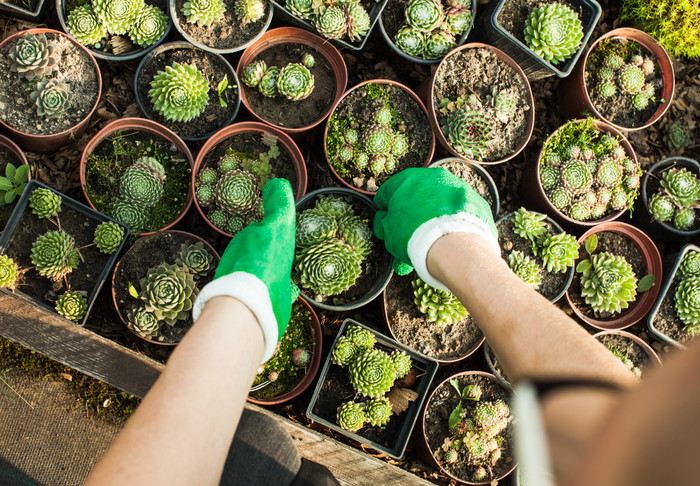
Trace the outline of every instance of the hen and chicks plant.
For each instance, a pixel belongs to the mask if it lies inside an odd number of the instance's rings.
[[[418,277],[411,282],[414,290],[414,301],[421,313],[425,314],[425,318],[427,322],[433,322],[437,325],[441,326],[445,326],[456,322],[467,317],[469,313],[453,293],[433,288]]]
[[[525,21],[524,38],[529,48],[544,60],[553,64],[561,63],[573,56],[581,45],[583,36],[583,28],[578,14],[570,7],[557,3],[550,3],[533,9]]]
[[[696,175],[685,168],[672,167],[661,174],[660,187],[659,191],[652,196],[649,201],[649,209],[653,219],[664,222],[671,222],[676,229],[686,231],[693,229],[696,219],[696,210],[700,208],[700,181]]]
[[[59,53],[55,51],[55,46],[48,41],[45,34],[33,34],[29,33],[19,38],[15,47],[9,54],[9,56],[12,62],[10,68],[12,72],[16,72],[24,76],[28,82],[35,79],[42,79],[50,75],[58,69],[58,61],[60,57]]]
[[[286,0],[286,8],[295,16],[301,19],[310,21],[322,36],[332,39],[340,39],[346,36],[352,42],[360,41],[367,35],[371,23],[369,14],[358,0],[351,0],[340,2],[335,2],[323,0],[318,1],[306,0]]]
[[[18,275],[18,265],[12,258],[6,255],[0,255],[0,288],[5,288],[14,289],[15,287]]]
[[[682,259],[678,269],[677,274],[680,279],[674,295],[676,314],[685,325],[683,331],[693,336],[695,336],[700,333],[700,252],[693,250],[689,250]]]
[[[151,82],[148,94],[154,110],[159,113],[168,120],[178,122],[188,122],[200,115],[207,105],[209,100],[208,92],[209,88],[208,81],[194,65],[175,62],[171,65],[165,67],[165,71],[158,71]]]
[[[217,22],[223,20],[226,7],[223,0],[189,0],[183,4],[182,13],[185,16],[188,23],[195,23],[199,26],[205,27]],[[233,7],[233,12],[242,26],[260,20],[264,15],[266,8],[265,3],[261,0],[235,0]]]
[[[150,210],[160,203],[164,190],[164,182],[166,178],[165,168],[156,158],[148,156],[142,156],[124,171],[119,182],[120,197],[111,202],[110,212],[112,217],[127,226],[134,233],[142,232],[146,229],[150,216]]]
[[[265,61],[261,60],[255,61],[243,68],[241,79],[243,83],[252,88],[257,87],[261,94],[267,97],[273,98],[281,96],[291,101],[298,101],[308,98],[314,89],[314,77],[309,68],[314,66],[314,59],[305,55],[300,63],[289,63],[281,68],[274,66],[268,67]]]
[[[57,298],[55,309],[57,313],[67,319],[78,322],[83,318],[87,310],[87,299],[79,292],[67,291]]]

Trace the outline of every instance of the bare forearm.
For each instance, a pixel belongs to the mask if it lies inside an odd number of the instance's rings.
[[[223,465],[245,403],[249,387],[253,380],[262,356],[263,336],[254,314],[238,300],[228,297],[216,297],[208,303],[199,319],[173,353],[164,371],[130,420],[90,476],[86,484],[166,484],[171,485],[218,484]]]

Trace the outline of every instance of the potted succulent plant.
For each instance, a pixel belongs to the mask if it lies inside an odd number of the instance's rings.
[[[636,376],[641,377],[652,368],[661,365],[661,361],[652,347],[639,337],[626,331],[602,331],[592,336],[602,343]]]
[[[211,227],[221,234],[231,237],[251,222],[258,221],[263,218],[262,191],[265,185],[271,178],[280,177],[288,179],[294,190],[295,199],[299,199],[306,192],[307,174],[303,157],[293,140],[282,131],[268,125],[256,122],[241,122],[222,129],[209,139],[199,151],[192,175],[192,183],[195,188],[195,199],[198,212]]]
[[[659,292],[661,276],[663,272],[661,258],[657,248],[648,236],[633,226],[623,223],[609,222],[600,224],[590,229],[581,236],[578,241],[580,247],[575,276],[566,294],[568,302],[577,317],[593,327],[603,330],[621,330],[634,324],[643,318],[650,310]]]
[[[469,183],[490,205],[494,219],[496,219],[500,208],[500,200],[498,191],[494,180],[484,167],[478,164],[471,163],[455,157],[448,157],[431,163],[429,167],[444,167],[456,176]]]
[[[0,105],[5,107],[0,112],[0,124],[17,144],[25,150],[40,153],[50,153],[74,140],[84,132],[100,98],[102,82],[99,68],[93,56],[81,45],[68,35],[51,29],[31,29],[9,36],[0,43],[0,69],[7,73],[0,84]]]
[[[176,134],[153,121],[139,118],[124,118],[110,122],[90,140],[83,151],[80,163],[80,180],[84,195],[91,207],[110,215],[115,219],[127,225],[133,234],[146,234],[169,228],[182,219],[192,203],[191,175],[193,159],[188,147]]]
[[[422,440],[428,452],[426,457],[437,468],[455,480],[472,485],[484,485],[495,484],[515,469],[517,463],[513,459],[512,426],[509,406],[510,392],[493,375],[478,371],[469,371],[456,374],[440,383],[433,391],[427,401],[422,420]]]
[[[47,309],[81,325],[85,324],[95,299],[128,235],[128,228],[37,181],[30,181],[15,210],[0,238],[0,287],[8,289],[23,297],[17,304]]]
[[[347,91],[334,106],[324,132],[324,154],[333,174],[342,184],[363,194],[373,195],[391,175],[409,167],[425,167],[430,161],[434,151],[435,141],[424,105],[412,91],[399,83],[388,80],[372,80],[363,82]]]
[[[322,370],[315,390],[306,412],[308,418],[352,439],[369,446],[394,458],[400,458],[403,454],[431,382],[438,366],[437,362],[422,356],[357,321],[346,319],[340,329]]]
[[[511,58],[499,50],[485,44],[471,43],[455,49],[440,62],[424,93],[427,97],[426,102],[431,124],[441,146],[455,157],[483,164],[496,164],[509,160],[521,152],[529,140],[534,126],[534,103],[529,83],[522,70]]]
[[[376,208],[371,200],[348,189],[336,188],[326,188],[312,192],[297,202],[296,245],[292,276],[293,282],[301,288],[302,297],[314,306],[327,310],[344,311],[360,307],[378,296],[387,284],[393,272],[392,265],[393,259],[373,233],[372,223]]]
[[[139,64],[134,78],[136,99],[143,113],[149,118],[167,127],[180,136],[184,141],[194,141],[205,140],[218,130],[230,124],[237,115],[240,104],[240,93],[238,80],[232,67],[223,56],[197,48],[186,42],[172,42],[158,47],[146,55]]]
[[[663,341],[675,347],[684,349],[700,332],[700,247],[689,243],[682,248],[667,278],[656,302],[650,312],[648,318],[648,326],[652,334]]]
[[[9,218],[14,206],[15,199],[23,193],[27,183],[31,178],[31,169],[23,152],[13,141],[4,136],[0,135],[0,174],[5,174],[0,176],[0,228],[4,227]]]
[[[559,99],[562,112],[569,119],[588,112],[621,131],[638,130],[649,126],[659,120],[670,107],[674,94],[675,80],[672,62],[666,51],[653,37],[642,31],[630,28],[619,28],[605,34],[595,41],[570,75],[563,80],[559,89]]]
[[[181,231],[167,230],[139,238],[117,263],[112,278],[112,298],[119,317],[129,330],[139,337],[154,344],[177,345],[193,324],[191,309],[198,292],[207,283],[212,280],[220,258],[216,251],[203,238]]]

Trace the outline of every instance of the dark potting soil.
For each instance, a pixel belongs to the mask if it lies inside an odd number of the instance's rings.
[[[643,348],[636,343],[629,337],[612,334],[601,335],[595,338],[609,349],[613,348],[625,358],[629,359],[633,363],[633,368],[638,368],[641,372],[640,378],[655,365],[654,364]]]
[[[33,13],[36,11],[38,4],[38,0],[4,0],[0,2],[0,4],[5,4],[12,5],[19,8],[27,11]]]
[[[439,166],[445,168],[453,174],[468,183],[471,187],[475,189],[477,193],[487,201],[493,212],[493,207],[495,200],[495,195],[491,193],[491,188],[485,179],[481,177],[481,175],[470,167],[466,162],[455,161],[442,164]]]
[[[175,6],[177,21],[182,31],[195,41],[212,48],[225,50],[243,46],[253,40],[267,26],[267,22],[272,6],[268,0],[262,0],[265,5],[265,13],[258,21],[250,22],[244,25],[240,22],[239,18],[235,13],[236,0],[223,0],[225,8],[222,19],[207,26],[200,26],[196,23],[188,23],[186,17],[182,12],[186,0],[175,0]]]
[[[16,168],[22,163],[13,152],[5,147],[0,146],[0,176],[5,176],[5,172],[7,164],[10,163]],[[11,215],[20,196],[17,196],[14,202],[0,206],[0,231],[5,227]]]
[[[133,285],[137,292],[141,290],[141,279],[145,278],[149,270],[163,263],[174,265],[182,244],[192,245],[200,241],[187,235],[176,233],[156,233],[139,240],[124,255],[118,263],[113,274],[112,291],[121,319],[126,322],[127,310],[139,307],[144,302],[129,293],[129,284]],[[151,342],[163,344],[176,344],[182,339],[193,323],[190,311],[187,320],[179,320],[172,326],[162,324],[155,339],[146,339]],[[195,279],[198,292],[207,283],[212,280],[219,260],[213,255],[215,259],[209,271],[205,276]]]
[[[679,343],[687,345],[697,337],[684,331],[686,324],[678,317],[675,307],[675,294],[681,279],[676,273],[664,296],[652,322],[652,326],[658,331]]]
[[[369,84],[352,91],[345,96],[338,105],[331,116],[340,120],[353,119],[353,126],[363,127],[374,123],[374,115],[380,107],[385,106],[385,102],[395,111],[403,122],[409,145],[409,149],[405,156],[398,159],[398,165],[395,171],[391,174],[384,173],[375,178],[368,168],[361,171],[356,168],[354,164],[342,164],[336,160],[333,164],[334,169],[344,180],[355,187],[371,192],[376,192],[381,185],[393,174],[410,167],[422,167],[429,162],[428,158],[432,140],[432,130],[426,114],[421,107],[404,89],[391,85]]]
[[[533,253],[531,241],[518,235],[514,230],[514,221],[512,217],[497,225],[499,245],[502,251],[502,258],[508,263],[508,255],[513,251],[520,251],[531,259],[534,259],[540,267],[541,282],[540,287],[536,290],[543,296],[550,300],[554,299],[557,295],[564,291],[568,280],[569,273],[569,269],[563,273],[553,273],[547,272],[543,265],[542,260]],[[560,233],[549,221],[545,220],[543,222],[547,230],[547,233],[551,235]]]
[[[504,91],[510,94],[516,101],[516,109],[505,124],[493,115],[493,138],[486,150],[483,161],[488,162],[503,159],[511,154],[526,135],[530,107],[527,98],[527,90],[519,74],[510,66],[498,58],[494,52],[485,48],[475,48],[460,51],[445,58],[436,74],[433,101],[438,122],[442,128],[446,123],[449,116],[445,108],[440,107],[444,99],[454,103],[459,98],[464,98],[474,94],[484,107],[489,107],[489,97]]]
[[[38,80],[27,81],[22,74],[11,71],[12,61],[8,55],[15,50],[17,40],[7,43],[0,51],[0,71],[7,74],[0,78],[0,118],[7,124],[18,131],[35,135],[45,135],[54,134],[68,130],[87,117],[95,105],[99,96],[98,87],[98,72],[88,54],[75,45],[73,41],[68,37],[50,33],[45,33],[49,45],[54,45],[55,51],[59,53],[58,70],[46,77],[50,79],[56,79],[67,84],[71,92],[70,105],[60,117],[50,118],[38,115],[36,103],[30,99],[30,94],[36,87]]]
[[[623,39],[616,38],[600,42],[589,55],[586,65],[585,79],[586,83],[586,89],[593,105],[605,118],[620,126],[630,128],[642,126],[651,118],[662,103],[661,94],[663,87],[663,78],[659,70],[657,58],[652,53],[636,42]],[[652,60],[655,65],[655,72],[646,76],[645,82],[651,84],[655,89],[654,101],[650,100],[646,108],[639,110],[633,106],[633,96],[622,92],[618,88],[614,96],[605,98],[600,95],[597,88],[600,83],[599,78],[595,75],[595,71],[602,66],[606,55],[616,53],[623,55],[623,59],[627,59],[636,53]]]
[[[249,105],[254,113],[273,125],[291,128],[300,128],[311,124],[325,117],[332,106],[335,97],[336,85],[336,79],[330,64],[322,54],[313,47],[297,43],[287,43],[273,46],[261,53],[253,61],[264,60],[268,67],[275,66],[281,68],[291,62],[301,62],[302,56],[306,53],[310,53],[315,58],[315,64],[310,70],[314,78],[314,87],[312,92],[307,98],[297,101],[291,101],[281,96],[274,98],[263,96],[257,88],[244,87],[245,95]]]
[[[642,254],[634,241],[619,233],[608,231],[596,233],[598,240],[598,244],[594,254],[607,252],[624,257],[631,266],[638,283],[648,272]],[[569,289],[569,295],[574,306],[588,317],[604,321],[621,317],[634,309],[641,296],[638,291],[634,301],[629,303],[629,307],[616,314],[612,314],[608,312],[596,312],[587,304],[581,294],[581,273],[575,272],[573,280]],[[576,266],[581,260],[589,258],[583,243],[579,247],[579,257],[576,261]],[[662,276],[656,276],[656,285],[660,284],[659,280]]]
[[[532,10],[552,2],[539,0],[509,0],[504,2],[497,18],[498,24],[505,30],[522,43],[527,46],[524,35],[525,23]],[[581,12],[575,5],[565,0],[559,0],[556,2],[569,7],[579,14],[579,19],[581,19]],[[584,32],[586,26],[584,24]]]
[[[407,276],[393,275],[386,289],[386,311],[392,333],[399,342],[431,358],[441,360],[451,360],[463,357],[472,352],[480,345],[483,339],[483,334],[476,325],[471,315],[454,323],[443,326],[426,321],[425,316],[418,308],[414,301],[414,291],[411,283],[416,277],[414,272]]]
[[[169,128],[182,137],[195,138],[206,136],[222,128],[231,122],[237,107],[238,87],[226,89],[223,95],[226,107],[221,106],[217,92],[217,86],[226,75],[231,87],[235,84],[235,73],[229,64],[221,57],[196,48],[177,48],[161,51],[152,56],[148,55],[137,80],[138,95],[149,118]],[[209,88],[208,94],[209,102],[199,116],[188,122],[177,122],[168,120],[154,109],[149,96],[150,85],[155,75],[160,71],[164,71],[166,66],[170,66],[175,62],[194,65],[208,82]]]
[[[426,407],[424,422],[426,436],[430,451],[434,455],[442,446],[446,438],[450,437],[448,422],[449,415],[459,403],[457,392],[449,383],[445,383],[436,389]],[[480,375],[457,376],[457,379],[461,390],[467,385],[476,385],[482,390],[481,402],[494,402],[499,399],[509,404],[510,396],[507,390],[498,382]],[[512,432],[512,423],[499,436],[505,439],[501,447],[502,454],[501,458],[491,470],[492,478],[503,476],[513,467]],[[476,468],[468,466],[465,461],[459,460],[453,464],[445,463],[441,464],[442,468],[452,475],[465,481],[477,482],[472,476]],[[477,402],[469,400],[463,400],[462,405],[467,412],[467,417],[472,416]]]
[[[664,173],[674,167],[679,169],[684,166],[672,164],[658,172],[650,172],[647,181],[646,193],[647,195],[648,201],[651,201],[652,197],[662,189],[660,182]],[[688,231],[694,231],[700,228],[700,208],[694,208],[695,218],[692,227]],[[675,228],[672,220],[664,222],[669,226]],[[652,218],[648,211],[646,213],[647,217],[651,220]],[[686,170],[694,171],[688,167],[685,166]]]

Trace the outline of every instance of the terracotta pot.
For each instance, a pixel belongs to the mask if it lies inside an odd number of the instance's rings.
[[[593,234],[603,232],[612,232],[617,233],[633,241],[640,252],[645,263],[646,274],[654,274],[655,282],[652,288],[642,293],[637,293],[636,300],[620,315],[611,319],[602,320],[586,316],[574,305],[570,295],[571,288],[568,289],[566,295],[568,303],[578,318],[590,325],[601,330],[620,330],[632,326],[646,316],[652,307],[660,290],[663,271],[660,253],[651,239],[639,229],[626,223],[614,222],[606,222],[589,229],[578,240],[579,245],[583,245],[586,239]],[[638,275],[638,281],[645,275]],[[581,254],[582,258],[586,255]]]
[[[288,392],[269,399],[260,399],[248,396],[247,401],[260,405],[276,405],[284,403],[298,396],[308,388],[315,379],[319,371],[322,351],[323,334],[318,317],[311,306],[303,298],[298,298],[297,301],[301,305],[310,313],[311,321],[311,325],[315,338],[312,353],[311,362],[307,371],[303,378]]]
[[[418,445],[426,462],[453,479],[461,483],[477,486],[482,486],[498,483],[515,469],[517,465],[517,461],[513,460],[509,468],[502,474],[493,478],[493,483],[491,479],[480,482],[472,482],[456,477],[443,468],[433,455],[427,440],[425,417],[427,409],[434,398],[437,391],[444,386],[450,386],[449,381],[454,378],[469,375],[476,375],[491,381],[504,389],[510,395],[511,391],[507,388],[492,374],[480,371],[466,371],[452,375],[443,381],[433,389],[422,410],[420,419],[421,429],[421,440],[418,441]],[[446,437],[449,431],[445,430]]]
[[[24,153],[17,144],[14,143],[10,138],[0,135],[0,146],[5,148],[15,155],[16,158],[23,164],[29,164]],[[29,175],[29,180],[31,180],[31,172]]]
[[[247,87],[242,83],[240,87],[241,98],[244,105],[254,118],[277,128],[289,134],[298,134],[308,131],[326,119],[332,108],[340,98],[345,90],[347,83],[347,69],[342,56],[336,48],[325,40],[307,31],[293,27],[282,27],[270,30],[243,51],[237,66],[237,76],[241,79],[242,70],[263,52],[274,46],[286,44],[302,44],[317,50],[331,66],[336,80],[335,91],[333,102],[326,111],[320,114],[318,119],[306,126],[295,128],[285,127],[265,119],[251,109],[245,91],[254,88]],[[288,109],[293,109],[293,103]]]
[[[574,118],[587,112],[592,114],[620,131],[633,131],[643,129],[653,124],[663,116],[670,106],[674,95],[675,83],[673,64],[667,52],[654,38],[642,31],[632,28],[617,28],[603,35],[595,41],[577,63],[572,73],[562,80],[559,89],[559,103],[560,109],[565,118]],[[656,57],[663,78],[663,88],[659,97],[664,101],[653,114],[644,124],[637,127],[626,127],[615,124],[603,116],[594,106],[589,96],[585,73],[585,67],[590,55],[600,42],[614,38],[620,38],[634,41],[644,47]]]
[[[193,157],[189,149],[182,139],[169,129],[151,120],[140,118],[122,118],[110,122],[91,139],[83,150],[80,161],[79,172],[81,187],[84,196],[88,203],[93,209],[97,210],[90,199],[85,189],[86,179],[86,163],[89,157],[107,137],[118,131],[136,130],[160,137],[166,140],[176,146],[178,150],[184,154],[189,162],[190,168],[194,168],[194,162]],[[193,192],[192,185],[190,184],[185,204],[178,217],[169,224],[155,231],[140,233],[141,237],[160,231],[168,230],[181,221],[191,206],[193,198]]]
[[[329,168],[333,176],[344,186],[361,194],[368,196],[372,196],[377,193],[368,191],[356,187],[344,180],[335,170],[329,161],[325,142],[328,134],[328,121],[333,115],[336,109],[346,96],[355,90],[360,88],[368,84],[380,84],[391,85],[403,90],[417,103],[429,120],[428,112],[420,98],[414,92],[404,85],[395,81],[386,79],[374,79],[362,82],[351,88],[340,97],[334,104],[331,110],[330,115],[326,121],[323,137],[323,145],[324,157]],[[421,167],[426,167],[432,158],[435,148],[435,135],[433,134],[431,141],[429,150],[425,160]]]
[[[125,327],[136,336],[141,339],[150,343],[165,346],[175,346],[179,343],[169,343],[156,341],[139,335],[135,332],[131,330],[127,324],[126,318],[121,312],[117,301],[117,297],[115,291],[115,278],[120,269],[120,267],[127,257],[140,251],[139,248],[149,239],[162,234],[166,233],[185,236],[199,242],[203,243],[206,248],[214,257],[215,267],[220,259],[220,255],[216,251],[206,240],[198,236],[188,232],[177,230],[166,230],[161,232],[145,235],[136,240],[132,246],[126,252],[116,264],[112,273],[111,288],[112,301],[118,315]],[[144,269],[144,277],[146,274],[147,269]]]
[[[645,353],[648,357],[653,366],[660,366],[663,364],[657,354],[649,344],[637,336],[626,331],[614,330],[607,331],[602,331],[593,335],[594,338],[598,338],[607,335],[615,335],[624,337],[629,339],[642,348]]]
[[[536,163],[530,161],[526,163],[519,189],[521,197],[526,201],[528,207],[547,214],[559,223],[583,226],[594,226],[603,223],[612,221],[620,217],[626,210],[615,211],[597,220],[585,221],[575,220],[565,215],[551,204],[542,187],[539,174],[544,148],[549,141],[562,128],[560,127],[547,138],[539,152]],[[638,160],[635,152],[628,140],[615,128],[602,121],[594,120],[597,130],[619,137],[621,144],[624,148],[628,157],[638,164]],[[587,120],[579,119],[575,122],[584,122]]]
[[[93,114],[96,109],[100,99],[102,87],[102,81],[100,69],[95,59],[87,49],[67,34],[52,29],[38,28],[18,32],[4,39],[0,44],[0,48],[29,33],[36,35],[41,34],[52,34],[69,39],[71,43],[87,55],[95,71],[97,78],[97,95],[93,106],[84,118],[71,128],[54,134],[44,135],[35,135],[22,132],[8,125],[0,120],[0,124],[10,136],[23,150],[43,154],[49,154],[54,152],[59,148],[75,141],[84,133]]]
[[[295,200],[298,200],[305,194],[307,185],[307,172],[304,159],[298,147],[289,135],[278,129],[269,125],[257,122],[240,122],[221,129],[208,139],[201,148],[197,155],[192,173],[192,187],[194,187],[195,181],[204,160],[207,155],[215,146],[236,135],[241,134],[250,133],[271,134],[277,137],[280,145],[289,154],[295,167],[297,179],[297,186],[294,190],[294,194]],[[194,197],[196,207],[199,214],[209,226],[219,233],[231,238],[234,236],[225,232],[211,223]]]
[[[527,77],[519,65],[510,57],[500,50],[490,45],[479,43],[469,43],[455,49],[442,60],[422,91],[423,100],[427,109],[430,122],[434,132],[441,147],[453,156],[471,162],[486,165],[502,163],[512,159],[522,151],[530,140],[534,128],[535,112],[535,104],[530,85]],[[468,158],[458,152],[450,145],[439,124],[434,104],[435,81],[438,73],[446,64],[446,60],[462,51],[476,48],[483,48],[491,50],[502,61],[515,70],[521,79],[526,91],[527,101],[530,107],[527,116],[527,124],[524,136],[511,155],[495,161],[476,161]]]
[[[441,159],[430,164],[429,167],[437,167],[452,163],[464,164],[474,171],[479,174],[482,179],[486,182],[493,200],[491,207],[493,219],[496,219],[500,208],[500,199],[496,184],[490,174],[479,164],[468,162],[460,158],[454,157],[450,157]]]

